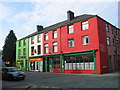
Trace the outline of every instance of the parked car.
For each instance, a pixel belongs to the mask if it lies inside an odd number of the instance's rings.
[[[25,73],[24,72],[16,71],[18,70],[14,67],[3,67],[2,70],[2,79],[11,80],[24,80],[25,78]]]

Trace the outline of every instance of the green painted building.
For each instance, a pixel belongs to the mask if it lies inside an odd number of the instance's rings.
[[[21,39],[16,42],[16,66],[18,70],[27,71],[28,69],[28,54],[29,56],[28,52],[29,54],[28,50],[28,46],[29,42],[28,38],[23,38],[25,39]]]

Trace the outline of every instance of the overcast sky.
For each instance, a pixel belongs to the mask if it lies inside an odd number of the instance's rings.
[[[64,0],[64,2],[60,0],[54,0],[54,2],[51,0],[43,0],[45,1],[37,0],[26,0],[26,3],[25,0],[17,0],[17,3],[16,0],[1,0],[0,5],[0,44],[0,50],[3,47],[5,38],[8,34],[10,30],[14,30],[15,34],[17,37],[17,39],[19,39],[32,33],[36,31],[36,25],[43,25],[44,27],[49,26],[56,23],[67,19],[67,11],[70,10],[74,12],[75,16],[81,15],[84,14],[90,14],[97,15],[101,17],[109,22],[114,25],[118,27],[118,1],[120,0],[107,0],[104,2],[105,0],[84,0],[84,3],[83,0]],[[35,2],[32,2],[33,1]],[[95,2],[96,1],[98,2]]]

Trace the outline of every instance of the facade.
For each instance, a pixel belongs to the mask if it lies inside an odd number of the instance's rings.
[[[43,48],[42,44],[43,45],[42,43],[43,41],[42,42],[43,38],[42,40],[42,34],[38,34],[34,36],[31,36],[29,39],[29,61],[28,59],[29,65],[29,71],[41,71],[42,73],[43,69],[43,58],[41,57],[43,54],[43,50],[42,52]]]
[[[34,67],[33,71],[41,71],[48,72],[67,73],[83,73],[96,74],[100,74],[117,70],[118,68],[118,60],[120,60],[120,50],[118,49],[120,46],[120,30],[106,21],[100,17],[96,15],[88,15],[86,14],[75,17],[74,18],[74,13],[68,10],[67,15],[67,20],[55,24],[48,27],[44,28],[41,26],[37,26],[37,32],[27,36],[28,39],[29,37],[29,61],[28,59],[29,65],[29,69],[30,71],[32,67]],[[41,38],[40,37],[40,42],[39,44],[38,39],[39,35]],[[112,43],[113,41],[115,45],[116,46],[111,45]],[[116,34],[112,34],[112,33],[112,32]],[[39,52],[40,54],[37,53]]]
[[[29,43],[28,38],[23,38],[25,39],[19,40],[16,42],[16,66],[18,70],[20,70],[27,71],[28,69],[28,41]]]

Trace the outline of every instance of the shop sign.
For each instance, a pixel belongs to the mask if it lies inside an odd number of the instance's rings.
[[[33,59],[29,59],[28,61],[43,61],[43,58],[31,58]]]

